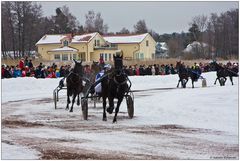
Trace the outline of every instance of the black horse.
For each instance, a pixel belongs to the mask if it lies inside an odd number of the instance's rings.
[[[180,81],[181,83],[183,88],[186,88],[186,85],[188,81],[189,78],[189,76],[192,82],[192,88],[194,88],[194,82],[197,81],[201,73],[200,71],[193,70],[190,68],[185,68],[184,64],[181,63],[181,61],[179,62],[177,62],[176,66],[177,72],[178,70],[179,80],[177,86],[178,89]]]
[[[114,68],[113,68],[105,73],[101,80],[102,88],[102,93],[100,94],[103,100],[103,121],[107,121],[106,112],[106,99],[108,98],[109,103],[109,107],[107,108],[107,112],[110,114],[112,114],[114,109],[114,99],[115,97],[118,101],[117,100],[117,105],[115,109],[115,115],[113,121],[114,124],[117,120],[117,115],[119,111],[119,108],[124,97],[127,92],[128,94],[129,88],[129,87],[127,83],[128,79],[127,75],[128,74],[124,73],[123,66],[123,60],[122,56],[117,55],[116,57],[114,54]]]
[[[210,62],[210,66],[217,72],[216,75],[217,73],[217,77],[214,83],[215,86],[218,79],[220,86],[224,86],[227,79],[227,77],[229,77],[232,84],[233,86],[233,77],[238,77],[238,67],[237,67],[230,69],[226,68],[228,67],[224,67],[220,65],[216,62],[215,61],[211,63]]]
[[[82,61],[80,62],[78,62],[75,60],[74,59],[75,65],[73,69],[69,74],[66,79],[67,85],[67,103],[66,110],[70,109],[69,108],[69,104],[71,103],[70,98],[71,95],[72,97],[72,105],[70,111],[71,112],[73,112],[73,107],[75,100],[76,96],[78,96],[77,103],[77,105],[80,105],[79,94],[83,91],[83,87],[82,82],[83,72]]]

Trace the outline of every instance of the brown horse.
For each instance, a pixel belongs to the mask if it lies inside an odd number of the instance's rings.
[[[67,85],[67,103],[66,110],[70,109],[69,108],[69,104],[71,103],[70,98],[71,95],[72,97],[72,105],[70,111],[71,112],[73,112],[73,107],[75,100],[76,96],[78,96],[77,105],[80,105],[79,94],[83,91],[83,87],[82,82],[83,72],[82,61],[80,62],[78,62],[75,60],[74,59],[75,65],[73,69],[69,74],[66,79]]]

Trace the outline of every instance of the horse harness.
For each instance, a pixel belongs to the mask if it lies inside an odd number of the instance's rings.
[[[117,92],[119,92],[120,85],[121,86],[127,84],[128,79],[128,78],[126,74],[123,70],[120,70],[120,73],[118,74],[113,75],[113,80],[114,82],[117,86]],[[122,82],[118,82],[116,79],[116,76],[119,76],[117,77],[121,76],[122,75],[126,78],[127,78],[127,79],[126,79]]]

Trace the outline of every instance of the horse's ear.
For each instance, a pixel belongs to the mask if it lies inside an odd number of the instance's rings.
[[[72,60],[76,63],[78,62],[74,59]]]
[[[113,54],[113,57],[116,58],[115,54]]]
[[[82,64],[82,60],[78,63]]]

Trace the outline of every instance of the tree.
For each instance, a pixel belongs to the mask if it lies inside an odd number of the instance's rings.
[[[130,34],[130,32],[127,28],[123,27],[120,31],[115,34]]]
[[[2,23],[1,22],[2,36],[2,51],[3,57],[6,57],[7,55],[6,51],[14,51],[14,57],[16,56],[15,49],[15,42],[14,27],[14,23],[15,19],[14,15],[12,11],[12,2],[11,2],[5,1],[7,2],[2,2],[2,15],[1,19]]]
[[[106,34],[108,30],[108,25],[103,23],[105,22],[104,21],[102,17],[101,18],[101,13],[98,12],[96,15],[95,12],[91,10],[92,11],[88,11],[88,12],[85,16],[86,19],[85,22],[84,30],[88,33],[93,32],[99,32],[101,34]]]
[[[160,36],[159,34],[152,30],[150,30],[149,33],[153,38],[156,42],[159,42]]]
[[[149,32],[148,31],[148,29],[146,25],[145,20],[139,20],[136,24],[135,26],[134,24],[134,32],[138,34],[145,33]]]
[[[191,40],[194,41],[198,41],[199,39],[200,31],[197,25],[198,24],[193,23],[191,27],[190,26],[189,31],[191,35]]]

